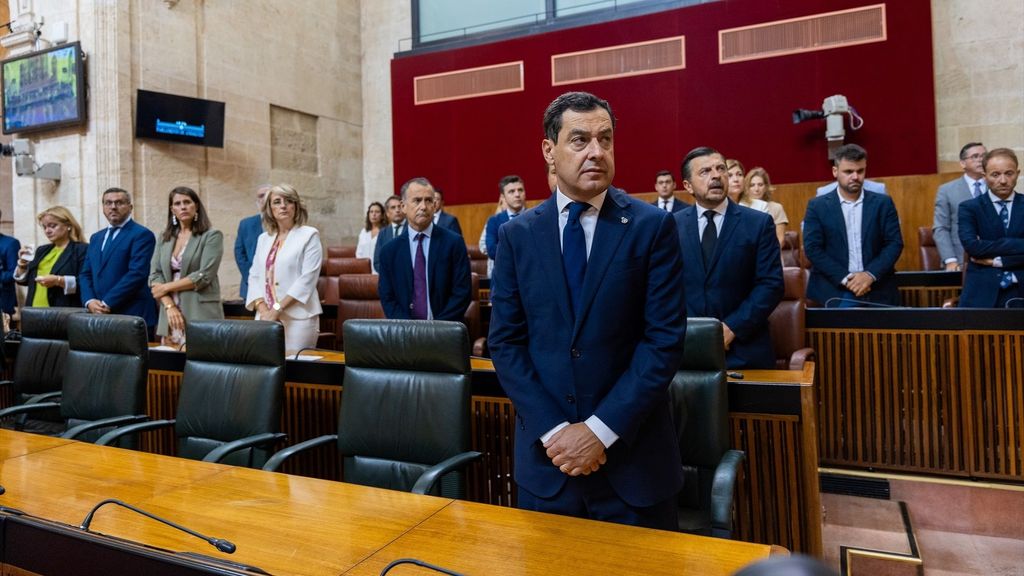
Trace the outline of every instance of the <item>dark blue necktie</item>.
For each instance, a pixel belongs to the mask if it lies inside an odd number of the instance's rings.
[[[428,318],[427,291],[426,264],[426,260],[423,248],[423,241],[426,236],[422,233],[418,233],[415,238],[417,245],[414,268],[414,288],[412,308],[412,318],[424,320]]]
[[[573,311],[576,312],[580,300],[587,263],[586,240],[580,220],[581,214],[591,207],[588,203],[578,202],[573,202],[569,205],[568,220],[563,231],[562,251],[563,255],[563,265]]]
[[[703,215],[706,219],[707,223],[704,229],[701,240],[702,248],[702,254],[705,268],[709,267],[716,249],[718,236],[714,218],[715,212],[711,210],[706,210]]]
[[[1000,201],[996,203],[1000,204],[999,216],[1005,229],[1008,230],[1009,226],[1009,212],[1007,207],[1008,201]],[[1009,288],[1012,283],[1013,277],[1012,273],[1008,271],[1003,271],[999,287],[1003,289]]]

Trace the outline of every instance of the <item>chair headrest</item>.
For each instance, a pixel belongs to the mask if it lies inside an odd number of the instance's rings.
[[[285,362],[285,347],[284,328],[280,323],[274,322],[246,320],[208,320],[189,322],[186,327],[186,360],[240,364],[275,366],[283,366]]]
[[[339,277],[339,298],[349,300],[379,300],[378,287],[378,276],[373,274],[344,274]]]
[[[712,318],[691,317],[687,319],[687,325],[684,346],[684,358],[679,370],[708,371],[721,371],[725,369],[725,354],[722,324],[719,320]]]
[[[784,289],[784,293],[783,300],[799,300],[805,297],[805,276],[803,270],[799,267],[783,267]]]
[[[134,316],[106,314],[70,314],[68,318],[68,341],[71,350],[148,357],[148,336],[146,324],[142,318]]]
[[[71,307],[21,307],[21,332],[23,337],[53,340],[67,340],[68,317],[73,314],[86,312],[83,308]]]
[[[470,345],[466,326],[460,322],[408,320],[384,320],[350,319],[343,324],[343,339],[345,343],[345,361],[347,366],[466,374],[470,373]]]

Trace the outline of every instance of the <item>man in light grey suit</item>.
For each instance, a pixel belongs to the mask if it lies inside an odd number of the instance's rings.
[[[986,147],[981,142],[971,142],[963,146],[959,154],[960,164],[964,172],[963,176],[940,186],[936,195],[933,222],[933,238],[946,271],[960,270],[964,253],[958,232],[958,207],[960,203],[986,193],[987,189],[983,167],[983,160],[986,153]]]

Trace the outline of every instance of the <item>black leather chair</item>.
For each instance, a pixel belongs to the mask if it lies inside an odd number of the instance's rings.
[[[68,315],[85,312],[83,308],[39,307],[23,307],[21,311],[21,338],[18,348],[19,353],[14,361],[13,380],[1,381],[0,386],[10,387],[13,406],[58,400],[60,396],[68,347],[67,322]],[[63,431],[63,421],[57,408],[44,412],[33,413],[32,421],[27,419],[28,413],[23,412],[9,424],[15,429],[41,433],[56,434]]]
[[[685,481],[679,497],[678,517],[680,531],[725,538],[731,538],[733,503],[736,483],[744,452],[729,449],[728,400],[722,326],[718,320],[707,318],[688,318],[683,363],[672,382],[669,391],[678,436]]]
[[[457,470],[482,454],[470,451],[470,410],[471,394],[468,332],[463,323],[438,321],[348,320],[343,327],[346,350],[346,367],[337,434],[323,436],[286,448],[271,458],[263,470],[276,470],[285,459],[298,452],[334,442],[343,456],[344,480],[352,483],[399,490],[459,497],[464,495],[464,477]]]
[[[64,366],[63,384],[60,402],[41,402],[8,409],[6,413],[13,413],[17,410],[32,411],[59,408],[66,428],[61,437],[90,441],[115,427],[144,420],[148,359],[147,327],[142,319],[134,316],[79,314],[69,314],[67,318],[68,350]],[[121,447],[135,447],[129,438]]]
[[[184,458],[254,467],[262,466],[273,449],[273,445],[286,435],[279,432],[285,380],[284,329],[279,323],[241,320],[193,321],[186,326],[186,359],[175,419],[154,421],[123,427],[100,438],[96,444],[106,444],[122,436],[174,425],[177,440],[177,455]]]

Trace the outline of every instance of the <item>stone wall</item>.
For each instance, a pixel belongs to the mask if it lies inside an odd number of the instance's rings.
[[[15,232],[23,241],[46,242],[34,221],[34,214],[51,204],[65,204],[80,218],[88,234],[105,226],[98,200],[99,191],[115,184],[128,188],[134,194],[136,220],[159,232],[166,223],[168,191],[181,184],[198,190],[215,225],[225,233],[226,251],[220,272],[224,299],[236,297],[239,274],[231,252],[239,219],[255,212],[254,193],[257,184],[287,182],[298,188],[326,245],[354,243],[363,214],[362,96],[360,46],[360,12],[358,0],[304,0],[300,5],[266,0],[227,1],[181,0],[11,0],[12,12],[27,4],[48,23],[69,22],[69,40],[80,40],[88,57],[89,121],[85,128],[43,133],[34,139],[37,162],[62,162],[63,178],[59,185],[25,178],[14,178]],[[134,138],[133,111],[137,88],[226,102],[225,148],[210,148]]]

